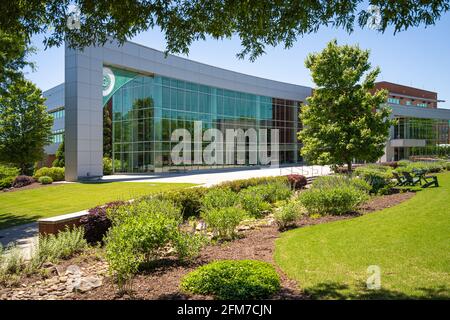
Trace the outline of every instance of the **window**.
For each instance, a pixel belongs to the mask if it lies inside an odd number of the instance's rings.
[[[55,110],[49,111],[49,113],[53,118],[54,120],[59,119],[60,119],[64,118],[65,114],[65,110],[63,109],[58,109],[60,110]]]
[[[416,106],[421,107],[425,107],[425,108],[429,105],[426,103],[417,103]]]
[[[388,99],[388,103],[396,104],[400,104],[400,100],[397,98],[393,98],[389,97]]]
[[[152,171],[158,168],[164,171],[175,170],[171,161],[170,153],[174,144],[171,140],[171,133],[178,128],[187,129],[193,138],[194,130],[194,121],[203,121],[203,131],[210,128],[229,129],[270,129],[275,128],[280,130],[280,148],[287,151],[281,155],[285,162],[294,162],[297,158],[298,143],[296,137],[296,130],[300,125],[296,112],[298,102],[251,94],[224,89],[157,76],[153,77],[139,75],[134,80],[126,83],[111,96],[112,109],[119,114],[113,118],[112,139],[114,143],[113,158],[119,162],[114,168],[114,172],[141,172]],[[136,102],[149,100],[148,107],[146,102],[133,117],[126,116],[136,106],[142,106]],[[200,166],[182,165],[181,170],[195,170]],[[144,115],[146,110],[150,111],[148,116]],[[267,137],[270,144],[270,130]],[[218,164],[213,166],[219,167],[224,165]]]
[[[64,129],[59,129],[52,132],[52,142],[55,143],[62,143],[63,141],[64,133]]]

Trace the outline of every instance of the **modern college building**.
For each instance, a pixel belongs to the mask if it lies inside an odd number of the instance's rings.
[[[394,161],[404,159],[422,158],[431,156],[450,155],[450,132],[449,128],[450,120],[450,109],[438,109],[438,102],[445,102],[439,100],[436,92],[429,91],[383,81],[376,84],[376,89],[384,89],[388,90],[389,94],[387,102],[392,109],[392,116],[397,119],[397,125],[393,126],[390,131],[390,138],[386,145],[385,154],[380,161]]]
[[[298,116],[300,104],[312,93],[312,88],[264,79],[222,69],[174,56],[127,41],[122,47],[112,42],[102,47],[90,47],[81,52],[65,48],[65,83],[44,92],[48,109],[54,118],[54,143],[46,148],[47,154],[53,155],[64,137],[65,144],[66,180],[73,181],[83,178],[103,175],[102,160],[104,153],[113,158],[113,173],[134,173],[182,171],[240,166],[244,164],[174,164],[170,156],[173,146],[179,142],[170,140],[174,129],[187,129],[191,136],[195,135],[194,128],[201,120],[202,132],[213,127],[224,132],[228,129],[269,129],[279,129],[279,161],[282,165],[302,162],[299,153],[300,145],[296,137],[301,125]],[[436,109],[438,98],[420,97],[413,106],[401,104],[414,95],[391,89],[389,102],[393,109],[395,116],[401,118],[404,124],[392,129],[391,138],[387,145],[384,160],[390,160],[406,157],[412,152],[409,148],[435,146],[435,144],[449,144],[449,130],[450,110]],[[432,132],[423,137],[422,128],[416,136],[417,121]],[[192,153],[205,148],[210,142],[206,141],[192,146]],[[417,101],[433,103],[432,108],[419,106]],[[247,147],[251,149],[250,141],[246,141]]]
[[[297,163],[299,144],[296,138],[298,127],[297,117],[299,105],[311,92],[311,88],[254,77],[218,68],[170,55],[166,57],[162,52],[133,43],[127,42],[122,46],[108,44],[102,47],[89,47],[82,52],[66,49],[65,56],[65,83],[45,92],[50,113],[55,117],[55,142],[59,142],[64,133],[65,142],[66,180],[72,181],[85,177],[102,175],[102,160],[105,149],[111,149],[115,173],[165,172],[175,170],[191,170],[222,167],[226,165],[175,165],[171,162],[170,151],[177,142],[171,142],[171,133],[178,128],[194,129],[194,121],[202,121],[203,130],[214,127],[223,131],[232,128],[279,129],[279,163]],[[53,153],[57,145],[48,146],[47,153]],[[111,138],[111,144],[104,143],[109,139],[108,134]]]

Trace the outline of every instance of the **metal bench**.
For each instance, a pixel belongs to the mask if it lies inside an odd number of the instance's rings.
[[[420,186],[421,182],[421,178],[417,176],[413,176],[411,173],[407,172],[403,172],[403,175],[406,180],[405,185],[414,186],[419,184]]]
[[[398,173],[394,172],[392,173],[397,182],[397,186],[404,186],[407,181],[404,177],[401,177]]]

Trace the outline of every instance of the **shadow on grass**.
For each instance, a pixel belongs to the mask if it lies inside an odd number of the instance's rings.
[[[341,300],[354,299],[371,300],[369,299],[378,300],[400,300],[421,299],[425,299],[429,300],[433,299],[450,299],[450,287],[443,285],[438,286],[434,288],[415,288],[422,293],[415,295],[409,295],[399,291],[384,289],[382,288],[378,290],[368,290],[365,285],[361,284],[358,288],[350,288],[348,285],[335,282],[327,282],[323,283],[320,283],[312,287],[310,287],[305,290],[307,295],[308,295],[313,299],[330,299]]]
[[[43,216],[37,215],[18,215],[11,213],[0,213],[0,231],[3,229],[12,227],[20,225],[28,224],[34,222],[35,222]]]

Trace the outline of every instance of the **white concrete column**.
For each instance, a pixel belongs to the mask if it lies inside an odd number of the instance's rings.
[[[102,164],[103,150],[103,122],[102,99],[102,62],[101,51],[97,48],[86,48],[83,52],[70,49],[66,45],[65,56],[65,127],[66,171],[65,176],[67,181],[76,181],[84,178],[96,176],[102,176],[103,172]]]

